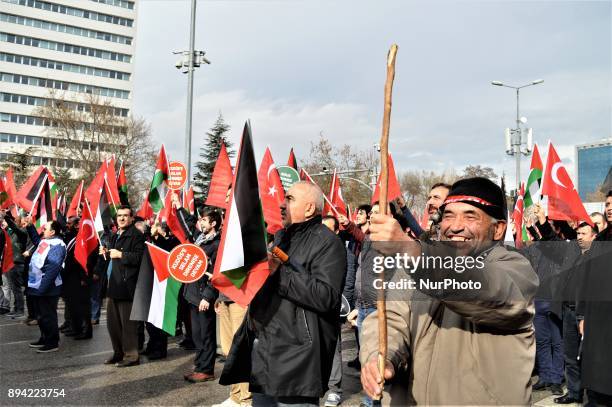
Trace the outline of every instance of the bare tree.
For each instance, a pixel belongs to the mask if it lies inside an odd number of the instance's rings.
[[[372,192],[366,185],[370,185],[372,181],[371,175],[376,172],[379,159],[374,149],[365,151],[357,150],[352,145],[344,145],[337,148],[322,134],[317,142],[311,142],[311,148],[308,158],[302,161],[302,165],[310,174],[325,173],[325,175],[315,176],[315,180],[325,194],[329,192],[333,170],[352,172],[340,175],[343,197],[352,209],[363,203],[370,203]]]
[[[398,176],[400,185],[408,207],[413,213],[418,214],[422,213],[425,207],[426,202],[431,188],[434,184],[442,182],[450,184],[456,181],[458,177],[454,170],[448,170],[442,173],[436,173],[432,171],[418,171],[414,170],[400,173]]]
[[[84,99],[70,98],[51,89],[44,104],[35,110],[35,114],[43,120],[51,146],[44,149],[59,158],[68,158],[74,161],[74,179],[84,179],[87,183],[94,177],[102,161],[114,155],[116,160],[124,163],[130,190],[130,198],[134,203],[140,200],[147,189],[155,159],[155,149],[152,143],[150,126],[142,119],[126,115],[128,110],[115,107],[109,99],[104,99],[95,94],[87,94]]]
[[[483,167],[480,165],[468,165],[463,171],[461,178],[483,177],[491,180],[492,181],[496,182],[498,176],[491,167]]]

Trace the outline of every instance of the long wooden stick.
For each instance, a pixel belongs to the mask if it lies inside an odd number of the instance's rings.
[[[387,63],[387,75],[384,94],[384,110],[382,132],[380,142],[381,164],[380,187],[379,202],[380,214],[387,215],[388,177],[388,144],[390,123],[392,102],[392,91],[395,73],[395,63],[398,46],[394,43],[388,52]],[[377,308],[379,335],[379,349],[378,362],[381,381],[381,388],[384,383],[384,373],[387,354],[387,322],[385,293],[383,289],[378,290]],[[384,281],[384,270],[380,275],[381,280]]]

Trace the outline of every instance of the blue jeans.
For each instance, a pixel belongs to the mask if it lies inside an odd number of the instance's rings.
[[[540,381],[553,384],[561,384],[564,376],[564,358],[562,336],[561,337],[562,326],[561,322],[551,311],[546,311],[546,306],[538,312],[538,306],[536,306],[536,313],[534,319],[534,323],[536,338],[536,360],[538,364],[538,373]]]
[[[362,342],[361,336],[362,332],[362,326],[363,322],[368,315],[376,311],[376,307],[363,307],[359,306],[358,310],[357,323],[357,327],[360,337],[360,341]],[[380,401],[373,401],[368,395],[364,395],[362,399],[362,404],[368,407],[376,406],[380,406]]]

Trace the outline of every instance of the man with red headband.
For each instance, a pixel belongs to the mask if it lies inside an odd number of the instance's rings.
[[[535,338],[533,326],[534,307],[533,301],[538,285],[538,279],[527,259],[517,252],[507,250],[502,244],[507,224],[503,192],[497,185],[485,178],[470,178],[456,182],[441,206],[440,242],[421,242],[410,239],[392,217],[380,215],[371,216],[370,237],[385,258],[379,263],[394,271],[385,275],[384,282],[378,281],[376,286],[384,288],[387,301],[388,350],[384,374],[386,383],[392,383],[382,402],[394,405],[463,405],[528,405],[531,400],[531,376],[535,355]],[[382,394],[381,378],[378,369],[378,324],[376,311],[365,319],[360,356],[363,368],[361,378],[366,393],[374,397]]]

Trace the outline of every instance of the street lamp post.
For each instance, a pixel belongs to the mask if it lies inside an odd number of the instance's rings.
[[[182,69],[182,72],[188,74],[188,84],[186,117],[185,140],[185,163],[187,172],[186,177],[187,181],[185,187],[189,187],[191,170],[191,152],[192,130],[193,91],[193,76],[195,68],[200,66],[203,63],[210,64],[210,61],[204,57],[205,52],[201,51],[195,51],[195,35],[196,13],[196,0],[191,0],[191,16],[190,31],[189,50],[173,52],[175,54],[181,54],[183,57],[175,65],[177,69]]]
[[[543,83],[543,78],[521,86],[511,86],[498,81],[492,81],[491,84],[495,86],[508,87],[516,90],[516,107],[517,111],[516,116],[516,129],[506,129],[506,154],[516,157],[516,194],[520,189],[520,162],[521,154],[528,156],[531,152],[532,145],[532,136],[531,129],[527,129],[527,134],[524,140],[520,123],[526,123],[526,119],[521,119],[519,112],[519,105],[520,89],[531,86],[537,85]],[[526,146],[525,150],[520,150],[524,143]]]

